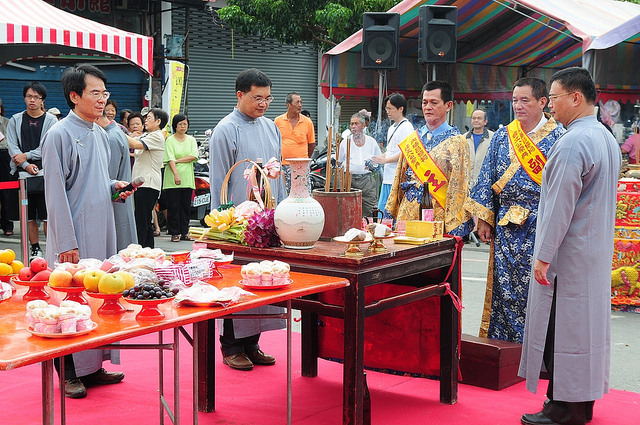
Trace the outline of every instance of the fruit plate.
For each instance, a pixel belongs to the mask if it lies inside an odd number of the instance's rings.
[[[49,281],[23,281],[13,278],[9,282],[16,284],[29,287],[28,291],[24,294],[22,299],[25,301],[38,300],[48,300],[50,297],[48,293],[44,289],[48,282]]]
[[[10,283],[10,281],[16,279],[16,277],[19,275],[17,274],[12,274],[8,275],[0,275],[0,280],[1,282]]]
[[[159,304],[165,303],[172,300],[173,298],[148,299],[140,300],[136,299],[124,298],[125,301],[129,303],[135,305],[139,305],[143,307],[136,316],[136,320],[155,320],[164,318],[165,316],[158,308]]]
[[[338,236],[333,238],[334,241],[342,243],[353,244],[363,244],[370,243],[373,239],[373,238],[370,233],[367,232],[364,240],[358,241],[350,240],[346,240],[344,236]]]
[[[247,284],[245,279],[241,280],[240,283],[247,288],[253,289],[264,290],[279,289],[284,288],[290,285],[293,281],[289,277],[286,284],[272,285],[253,285],[249,283],[248,282]]]
[[[63,338],[74,337],[84,335],[96,329],[98,325],[94,321],[91,328],[76,332],[72,333],[41,333],[36,331],[29,327],[28,326],[27,331],[36,336],[47,338]]]
[[[83,297],[82,293],[86,289],[83,287],[61,287],[51,286],[49,283],[48,287],[55,291],[59,292],[66,293],[64,301],[74,301],[79,303],[83,305],[89,305],[88,301]]]
[[[97,310],[98,314],[108,315],[117,314],[122,314],[126,312],[126,308],[118,301],[122,298],[122,293],[112,294],[106,294],[86,291],[87,295],[97,299],[101,299],[104,300],[103,304]]]
[[[346,240],[344,236],[333,237],[333,240],[340,243],[344,243],[349,244],[343,255],[346,257],[363,257],[364,253],[358,245],[370,243],[374,240],[370,233],[367,232],[364,240],[360,241]]]

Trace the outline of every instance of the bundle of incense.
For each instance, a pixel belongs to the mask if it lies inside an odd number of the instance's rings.
[[[326,169],[325,176],[326,177],[325,182],[325,192],[330,192],[331,182],[332,171],[331,168],[331,163],[332,141],[332,137],[333,129],[334,128],[330,127],[328,136],[327,159]]]

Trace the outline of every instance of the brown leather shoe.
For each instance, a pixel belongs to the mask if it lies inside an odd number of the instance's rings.
[[[69,379],[64,381],[64,391],[65,397],[76,399],[83,398],[87,396],[87,391],[81,380],[77,378],[72,378],[74,379]]]
[[[259,349],[254,351],[247,354],[248,358],[255,364],[260,365],[273,365],[276,363],[276,359],[274,356],[268,355]]]
[[[121,382],[124,378],[124,374],[120,372],[107,372],[103,367],[99,370],[89,375],[80,378],[82,382],[86,385],[104,385],[115,384]]]
[[[229,356],[223,356],[223,364],[227,365],[233,369],[238,370],[245,371],[249,371],[253,369],[253,363],[245,353],[237,353]]]

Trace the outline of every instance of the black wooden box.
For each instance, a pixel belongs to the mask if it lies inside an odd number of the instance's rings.
[[[461,338],[460,357],[461,383],[496,390],[501,390],[524,380],[517,376],[522,346],[521,344],[487,338],[483,338],[462,334]]]

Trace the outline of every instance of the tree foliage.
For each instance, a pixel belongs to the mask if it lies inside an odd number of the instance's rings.
[[[327,50],[340,42],[362,27],[362,15],[366,12],[385,12],[402,0],[238,0],[227,0],[227,6],[218,10],[218,14],[227,26],[244,35],[252,35],[264,38],[272,38],[284,44],[292,44],[303,43],[313,44],[316,49]]]

